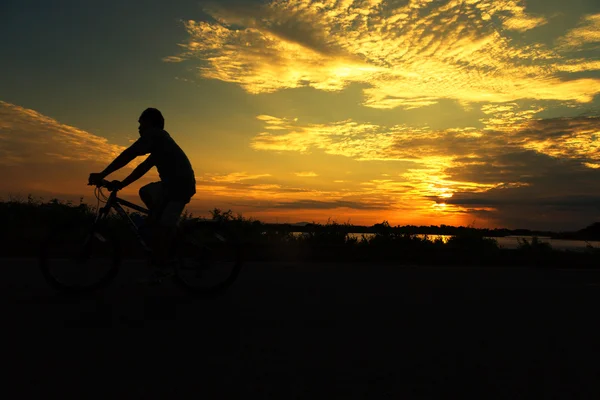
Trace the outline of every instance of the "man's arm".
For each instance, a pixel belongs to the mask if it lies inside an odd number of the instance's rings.
[[[152,155],[151,155],[134,169],[131,174],[127,177],[121,182],[121,187],[125,187],[134,182],[140,178],[150,170],[155,164]]]
[[[125,150],[112,162],[100,173],[103,178],[120,169],[125,166],[134,159],[137,155],[128,148]]]
[[[145,137],[139,139],[128,148],[121,153],[114,161],[101,172],[103,178],[120,169],[127,165],[131,161],[138,156],[144,155],[149,153],[152,146],[152,139],[149,137]]]

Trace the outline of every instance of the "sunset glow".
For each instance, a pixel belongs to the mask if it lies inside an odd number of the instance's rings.
[[[151,10],[137,19],[135,7],[126,6],[110,25],[116,32],[93,32],[81,15],[81,38],[63,39],[60,20],[54,21],[58,30],[46,39],[58,44],[54,54],[35,46],[41,25],[22,40],[36,58],[35,66],[10,40],[22,27],[16,22],[1,28],[6,50],[0,83],[0,171],[9,178],[0,182],[0,198],[35,196],[94,199],[86,175],[102,169],[137,138],[137,117],[147,107],[158,107],[166,117],[166,128],[189,156],[196,174],[197,192],[187,209],[200,217],[217,207],[269,222],[328,221],[370,225],[386,220],[393,225],[474,225],[484,227],[579,229],[600,217],[600,5],[593,0],[548,4],[542,0],[267,0],[242,3],[229,0],[174,6],[173,11]],[[123,192],[124,197],[135,200],[141,184],[159,179],[154,170]],[[115,174],[114,179],[123,179],[135,164]],[[148,34],[133,34],[138,23]]]

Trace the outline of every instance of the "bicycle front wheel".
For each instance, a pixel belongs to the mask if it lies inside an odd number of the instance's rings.
[[[105,231],[97,229],[91,231],[82,227],[71,227],[54,230],[43,243],[40,254],[40,267],[43,275],[48,284],[58,291],[70,294],[78,294],[90,292],[105,286],[116,277],[120,263],[120,255],[118,242]]]

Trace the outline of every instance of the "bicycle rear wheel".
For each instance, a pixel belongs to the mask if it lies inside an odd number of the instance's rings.
[[[92,231],[85,227],[62,227],[64,228],[52,231],[42,246],[40,254],[40,268],[45,279],[50,286],[59,291],[70,294],[80,294],[90,292],[105,286],[116,277],[121,260],[118,242],[104,230],[96,229]]]
[[[179,240],[176,249],[176,261],[174,281],[189,292],[197,296],[206,297],[212,297],[222,294],[235,282],[240,272],[243,262],[241,246],[223,233],[211,232],[202,234],[197,232],[194,234],[188,234]]]

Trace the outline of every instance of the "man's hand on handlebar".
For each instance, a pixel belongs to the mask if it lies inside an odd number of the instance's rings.
[[[111,191],[117,191],[123,188],[122,182],[117,180],[109,181],[105,180],[103,173],[91,173],[88,180],[88,185],[91,185],[99,187],[104,187]]]
[[[121,190],[123,187],[122,182],[117,180],[113,180],[113,181],[107,182],[103,185],[111,192]]]
[[[104,178],[105,176],[101,173],[91,173],[89,176],[88,181],[88,185],[96,186],[100,186],[103,184]]]

